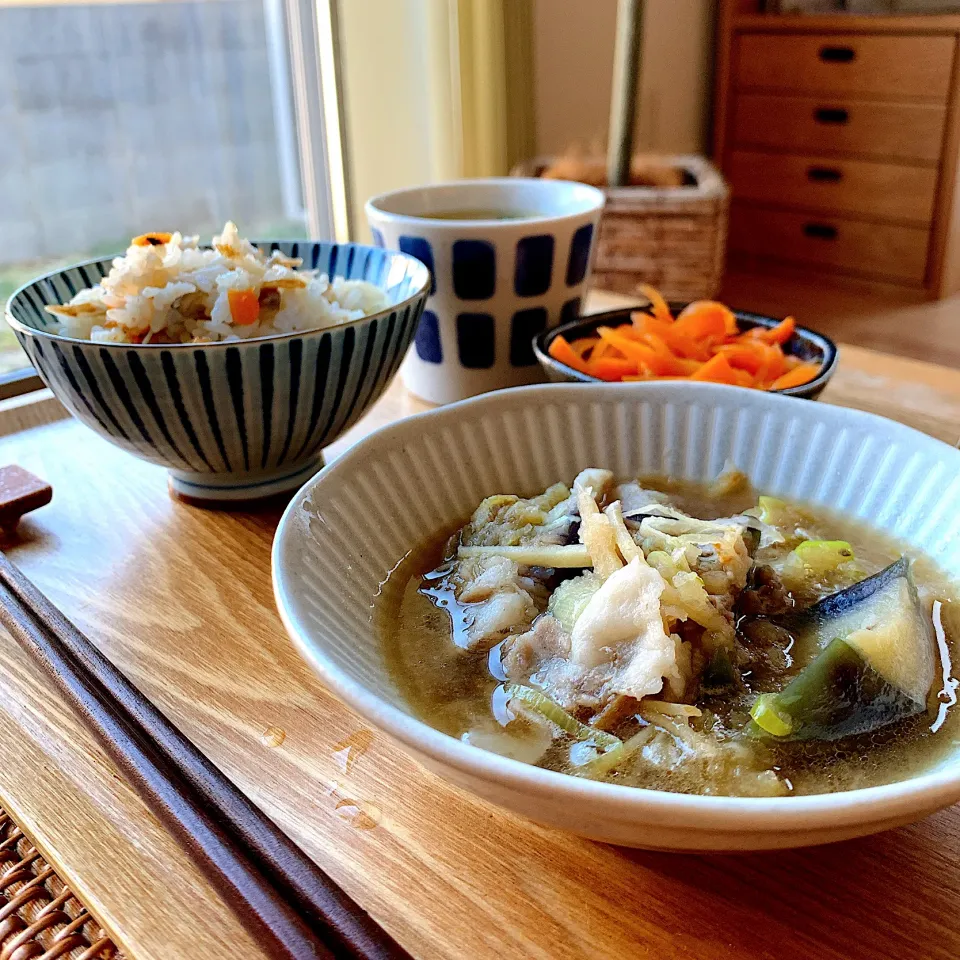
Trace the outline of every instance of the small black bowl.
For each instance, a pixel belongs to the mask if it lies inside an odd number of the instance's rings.
[[[594,333],[599,326],[616,326],[630,320],[630,315],[638,310],[651,312],[648,305],[614,310],[579,318],[539,334],[533,341],[534,353],[549,379],[554,382],[604,382],[599,379],[583,373],[555,360],[548,352],[553,338],[562,335],[569,341]],[[787,396],[816,399],[826,386],[836,369],[838,361],[838,347],[829,337],[797,325],[795,332],[783,346],[784,352],[802,360],[820,365],[820,372],[812,381],[799,386],[773,391]],[[742,332],[757,326],[772,328],[779,323],[778,319],[741,311],[733,311]],[[675,316],[685,305],[671,303],[670,307]]]

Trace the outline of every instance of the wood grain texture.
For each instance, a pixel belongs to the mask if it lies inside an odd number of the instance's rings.
[[[847,98],[783,96],[764,94],[739,94],[733,103],[732,136],[736,146],[759,147],[815,155],[842,154],[860,159],[890,160],[935,165],[940,157],[943,144],[946,110],[945,105],[852,100]],[[826,122],[817,119],[819,111],[843,111],[844,122]]]
[[[801,264],[920,286],[924,278],[930,234],[929,228],[889,223],[878,223],[814,211],[804,212],[737,202],[731,205],[729,244],[731,252]],[[810,230],[829,231],[829,235],[810,234]]]
[[[747,0],[739,4],[739,14],[732,19],[732,26],[738,30],[775,33],[833,33],[837,32],[857,34],[911,34],[926,35],[957,30],[960,26],[960,17],[955,13],[909,15],[843,14],[840,21],[834,12],[817,15],[772,15],[759,12],[758,0]]]
[[[226,956],[252,960],[263,955],[220,898],[131,789],[119,777],[112,764],[47,679],[5,631],[0,636],[0,802],[128,956],[141,960]],[[45,527],[45,521],[25,520],[22,534],[48,542],[60,539]],[[56,503],[47,509],[47,516],[56,511]]]
[[[933,225],[928,273],[928,282],[935,295],[942,298],[960,291],[960,204],[957,197],[958,184],[960,179],[960,102],[960,36],[956,36],[953,71],[944,138],[944,146],[941,163],[941,173],[937,191],[936,212]]]
[[[721,0],[716,36],[715,125],[713,133],[715,160],[734,182],[734,199],[746,198],[780,208],[812,210],[832,216],[881,221],[888,229],[876,237],[871,230],[845,227],[845,241],[832,251],[784,238],[783,224],[755,217],[749,228],[759,232],[744,242],[737,239],[738,225],[732,222],[731,265],[752,271],[792,269],[848,278],[849,286],[882,291],[892,285],[911,285],[936,298],[960,291],[960,204],[956,203],[960,149],[960,102],[957,58],[960,16],[820,16],[760,15],[755,0]],[[849,165],[846,189],[791,181],[809,157],[835,159]],[[732,148],[762,148],[784,155],[781,161],[751,164]],[[822,107],[848,110],[847,124],[820,124],[814,112]],[[896,233],[896,225],[930,223],[930,235]],[[750,243],[765,252],[746,249]]]
[[[726,172],[735,198],[842,216],[846,214],[866,219],[906,221],[916,225],[927,225],[931,220],[938,177],[935,168],[798,154],[790,155],[769,151],[738,149],[729,154]]]
[[[954,912],[960,893],[960,815],[956,808],[894,833],[820,849],[733,857],[692,857],[626,851],[569,836],[518,819],[444,784],[325,691],[289,643],[276,614],[270,587],[270,543],[282,506],[274,504],[236,513],[197,510],[169,499],[163,470],[128,457],[73,421],[59,421],[0,439],[0,462],[16,462],[54,482],[54,504],[24,521],[24,541],[11,552],[15,561],[214,761],[409,950],[423,958],[556,958],[654,956],[665,960],[731,958],[949,958],[960,951]],[[6,636],[0,636],[0,751],[30,773],[11,776],[8,763],[0,764],[0,797],[15,815],[29,814],[31,831],[105,921],[135,960],[257,956],[233,920],[91,743]],[[844,347],[840,370],[824,399],[883,411],[952,441],[960,430],[960,384],[955,372]],[[332,456],[383,422],[426,408],[395,383],[369,416],[331,450]]]
[[[735,16],[742,11],[743,5],[739,0],[718,0],[716,16],[716,28],[713,106],[711,121],[711,137],[712,159],[717,166],[723,168],[730,124],[731,94],[733,87],[732,73],[736,59],[736,36],[733,31],[732,25]]]
[[[26,394],[4,401],[0,401],[0,436],[19,433],[36,426],[40,426],[70,417],[70,413],[59,402],[47,388],[32,393]]]
[[[874,283],[855,284],[849,277],[821,276],[812,283],[809,269],[779,265],[775,272],[768,263],[762,273],[727,270],[719,299],[737,309],[777,316],[792,313],[799,322],[826,333],[838,342],[853,344],[872,350],[953,367],[960,368],[960,339],[956,335],[960,322],[960,299],[955,297],[931,302],[921,289],[889,286],[879,293]]]
[[[955,41],[951,35],[897,36],[858,34],[838,30],[832,33],[775,35],[743,33],[739,41],[735,83],[739,90],[775,90],[815,94],[904,98],[912,97],[943,102],[948,95]],[[831,48],[845,48],[853,53],[849,62],[831,61],[822,57],[822,51]]]

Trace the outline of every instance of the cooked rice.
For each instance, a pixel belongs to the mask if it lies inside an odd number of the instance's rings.
[[[303,261],[275,251],[267,256],[239,235],[236,225],[229,221],[219,236],[213,236],[212,249],[199,249],[197,236],[156,233],[135,238],[123,257],[114,259],[110,272],[96,287],[80,291],[68,304],[45,308],[58,319],[60,333],[71,338],[129,343],[198,343],[242,339],[327,327],[358,319],[388,307],[386,293],[369,282],[328,276],[316,271],[298,269]]]

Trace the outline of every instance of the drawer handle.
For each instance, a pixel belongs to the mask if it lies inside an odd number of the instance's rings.
[[[828,224],[816,223],[808,223],[803,226],[803,231],[804,235],[812,238],[828,240],[833,240],[837,238],[838,232],[837,228]]]
[[[838,46],[823,46],[819,52],[819,56],[822,61],[828,63],[851,63],[855,58],[856,54],[854,49],[850,47]]]
[[[807,171],[808,179],[813,182],[820,183],[838,183],[842,178],[842,171],[836,168],[816,166],[810,166]]]
[[[849,114],[847,110],[842,108],[819,108],[814,111],[814,118],[816,122],[823,124],[831,124],[842,125],[848,123],[849,119]]]

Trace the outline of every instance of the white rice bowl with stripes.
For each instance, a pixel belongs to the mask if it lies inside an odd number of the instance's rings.
[[[76,339],[134,344],[206,343],[238,340],[324,328],[356,320],[385,309],[390,304],[384,291],[368,281],[344,279],[301,268],[302,261],[275,251],[268,255],[240,236],[236,225],[228,221],[220,235],[213,237],[212,248],[200,248],[198,237],[161,233],[146,234],[134,239],[124,255],[115,259],[108,275],[94,287],[78,292],[69,303],[45,307],[57,319],[60,335]]]

